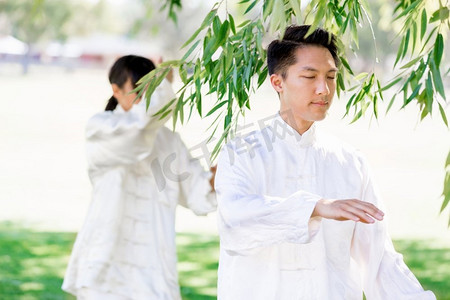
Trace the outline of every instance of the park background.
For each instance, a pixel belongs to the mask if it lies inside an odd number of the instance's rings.
[[[109,67],[117,56],[134,53],[152,58],[175,59],[181,57],[180,47],[195,29],[215,1],[187,1],[178,15],[178,26],[169,20],[159,1],[80,1],[65,1],[77,6],[73,19],[88,26],[78,32],[74,29],[63,39],[52,39],[50,34],[32,43],[32,51],[18,39],[11,43],[12,26],[5,15],[14,16],[14,11],[0,11],[0,54],[0,202],[0,299],[72,299],[60,287],[75,235],[81,226],[89,205],[91,188],[87,175],[84,144],[84,127],[89,117],[102,110],[111,93],[107,77]],[[450,134],[437,113],[420,122],[417,108],[411,106],[401,111],[397,105],[386,115],[381,115],[378,120],[368,115],[350,125],[351,117],[344,118],[346,99],[336,97],[327,119],[318,126],[355,146],[367,156],[384,199],[388,218],[389,230],[397,248],[425,288],[434,290],[440,299],[450,299],[450,232],[448,228],[448,214],[439,215],[445,171],[444,165],[450,144]],[[215,299],[218,244],[215,212],[206,217],[197,217],[183,208],[179,208],[177,214],[177,238],[181,289],[184,299]],[[267,81],[252,97],[252,109],[240,122],[252,130],[258,129],[258,122],[277,111],[278,98]],[[178,124],[176,129],[195,156],[207,160],[198,148],[209,135],[205,130],[212,120],[194,117],[185,125]],[[395,40],[380,41],[378,56],[381,62],[377,67],[384,73],[389,74],[395,54]],[[373,42],[368,39],[360,43],[368,57],[350,58],[350,63],[364,69],[372,64]],[[380,17],[376,27],[380,36],[389,31],[389,24],[383,24],[384,1],[370,1]],[[444,80],[447,93],[450,87],[448,75]],[[174,88],[181,87],[181,82],[176,76]],[[213,95],[205,97],[206,101],[215,99]],[[25,5],[25,1],[14,1]]]

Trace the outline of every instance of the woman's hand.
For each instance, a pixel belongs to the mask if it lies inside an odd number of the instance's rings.
[[[210,173],[211,171],[212,175],[210,179],[211,190],[214,191],[215,191],[214,185],[215,181],[215,177],[216,173],[217,165],[210,167]]]

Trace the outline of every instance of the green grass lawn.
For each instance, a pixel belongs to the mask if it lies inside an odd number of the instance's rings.
[[[45,232],[35,231],[9,223],[0,223],[0,299],[4,300],[53,299],[75,299],[60,289],[65,269],[75,237],[74,233]],[[188,300],[216,299],[216,276],[218,253],[218,240],[216,236],[181,233],[177,235],[177,241],[179,260],[179,277],[183,299]],[[402,253],[406,262],[425,288],[433,290],[439,300],[450,300],[450,248],[433,240],[396,240],[395,245],[398,251]]]

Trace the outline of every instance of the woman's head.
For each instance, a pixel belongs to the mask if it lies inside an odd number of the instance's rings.
[[[155,66],[151,60],[143,57],[132,55],[127,55],[118,59],[111,68],[109,74],[109,78],[113,91],[113,95],[108,102],[105,110],[114,110],[119,103],[125,111],[130,109],[136,97],[135,93],[129,94],[136,86],[136,84],[143,76],[147,74],[155,68]]]

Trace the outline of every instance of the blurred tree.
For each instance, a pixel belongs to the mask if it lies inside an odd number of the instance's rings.
[[[350,92],[346,114],[353,114],[353,123],[370,110],[377,119],[379,101],[384,99],[384,91],[396,89],[388,103],[387,112],[396,101],[403,108],[414,102],[418,104],[421,120],[438,109],[444,124],[448,127],[446,109],[448,105],[443,82],[450,72],[448,61],[444,61],[444,39],[448,38],[450,23],[448,0],[414,0],[378,1],[376,6],[384,10],[385,29],[389,30],[399,42],[393,70],[395,76],[385,83],[380,80],[375,67],[378,62],[377,43],[369,5],[365,0],[309,0],[302,4],[300,0],[242,0],[238,3],[245,9],[230,12],[227,0],[216,2],[194,34],[184,43],[185,53],[181,59],[165,62],[145,77],[138,89],[141,94],[146,90],[147,102],[155,88],[173,67],[177,68],[184,85],[178,92],[178,97],[160,112],[163,116],[172,112],[174,127],[178,119],[184,123],[185,109],[196,110],[201,117],[214,116],[212,136],[222,122],[224,131],[213,152],[215,156],[237,122],[239,116],[251,107],[250,94],[263,83],[267,76],[266,53],[262,45],[265,36],[282,32],[287,24],[312,24],[311,31],[320,26],[336,34],[340,39],[340,48],[349,50],[354,53],[374,53],[372,66],[366,66],[367,72],[357,74],[349,64],[343,51],[340,55],[342,63],[337,79],[337,93]],[[216,103],[208,112],[203,112],[202,89],[206,89],[207,94],[217,94]],[[164,0],[170,17],[181,4],[179,0]],[[450,199],[448,167],[442,209],[447,207]],[[360,50],[360,39],[372,38],[373,51]]]
[[[58,41],[64,43],[69,36],[86,34],[96,30],[106,30],[110,31],[115,29],[114,24],[117,23],[111,16],[108,4],[105,0],[101,0],[96,3],[92,3],[80,1],[56,0],[0,0],[0,18],[5,26],[0,29],[0,34],[9,34],[25,42],[28,46],[28,52],[24,56],[22,61],[24,73],[27,72],[33,50],[39,43],[50,41]]]
[[[148,40],[159,45],[163,50],[165,59],[172,57],[179,57],[180,53],[180,48],[184,40],[196,30],[198,25],[193,16],[203,15],[208,13],[211,7],[209,1],[186,1],[181,11],[177,1],[172,4],[166,1],[154,0],[134,0],[126,3],[126,17],[132,22],[125,33],[130,38],[142,40]],[[168,21],[167,15],[159,12],[162,10],[168,10],[168,15],[172,22]]]
[[[72,13],[72,8],[70,2],[64,1],[46,1],[38,0],[34,1],[20,0],[8,0],[4,1],[0,1],[0,13],[1,17],[6,18],[9,31],[3,33],[8,33],[20,39],[28,45],[28,51],[23,60],[23,69],[25,74],[28,70],[29,60],[35,44],[42,39],[52,37],[59,40],[63,40],[66,38],[65,25],[70,18]]]
[[[448,205],[449,205],[450,199],[450,153],[449,151],[446,161],[445,165],[445,169],[444,188],[442,194],[443,201],[440,212],[441,214]],[[449,227],[450,225],[450,217],[449,219]]]

